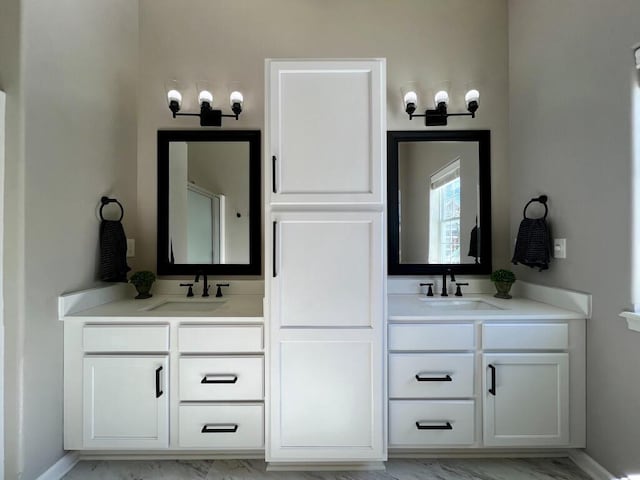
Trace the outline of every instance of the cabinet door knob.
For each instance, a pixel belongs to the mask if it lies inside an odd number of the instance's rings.
[[[155,370],[155,382],[156,398],[158,398],[163,394],[163,390],[161,388],[161,373],[163,369],[162,365]]]
[[[443,376],[425,376],[428,374],[416,374],[415,377],[418,382],[448,382],[452,381],[452,377],[448,374],[446,374]]]
[[[235,384],[238,380],[238,376],[231,374],[208,374],[203,377],[200,384]]]
[[[416,424],[416,428],[419,430],[453,430],[453,427],[451,423],[447,421],[445,424],[433,424],[423,425],[424,421],[417,421]]]
[[[238,428],[238,424],[205,424],[202,428],[201,433],[233,433],[237,432]]]

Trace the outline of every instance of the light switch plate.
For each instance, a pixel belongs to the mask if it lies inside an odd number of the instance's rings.
[[[127,257],[135,257],[135,239],[127,239]]]
[[[559,239],[554,239],[554,258],[566,258],[566,239],[562,238],[557,238]]]

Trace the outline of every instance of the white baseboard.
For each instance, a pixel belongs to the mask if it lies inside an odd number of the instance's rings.
[[[70,452],[60,459],[46,471],[39,476],[37,480],[59,480],[75,466],[80,460],[80,455],[76,452]]]
[[[594,480],[618,480],[618,479],[592,458],[583,450],[576,450],[569,450],[569,457],[574,463]]]

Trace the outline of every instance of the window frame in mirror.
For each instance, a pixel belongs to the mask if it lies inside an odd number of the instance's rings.
[[[435,275],[442,274],[448,269],[457,274],[488,274],[492,272],[491,201],[490,147],[490,130],[454,130],[422,131],[413,130],[409,131],[387,131],[387,161],[388,241],[388,275]],[[398,197],[399,181],[399,144],[403,142],[438,142],[436,141],[461,142],[478,142],[479,172],[479,204],[480,219],[479,228],[481,233],[480,252],[480,263],[442,264],[430,264],[400,263],[399,252],[400,237],[399,232],[399,201]]]
[[[262,275],[261,231],[261,130],[158,130],[157,135],[157,189],[157,274],[162,275],[193,275],[200,273],[211,275]],[[164,253],[169,251],[169,142],[249,142],[249,264],[172,264]]]

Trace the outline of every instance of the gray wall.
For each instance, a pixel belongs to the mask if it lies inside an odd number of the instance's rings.
[[[98,225],[95,209],[102,194],[116,195],[126,207],[125,228],[130,228],[135,217],[136,159],[136,92],[138,13],[137,4],[128,0],[65,0],[57,2],[23,0],[3,2],[0,17],[3,47],[10,51],[9,60],[0,62],[0,79],[6,86],[10,116],[9,129],[12,133],[7,153],[5,230],[6,234],[6,274],[9,281],[5,286],[7,337],[6,435],[7,451],[6,478],[35,479],[63,455],[62,436],[62,323],[57,320],[57,296],[64,292],[89,287],[97,281]],[[17,21],[16,10],[21,7],[21,22]],[[3,14],[6,7],[10,10],[8,18]],[[5,31],[10,43],[5,44]]]
[[[640,2],[633,0],[602,1],[598,0],[509,0],[510,87],[509,91],[510,109],[511,212],[512,240],[516,234],[524,203],[532,196],[544,193],[549,195],[552,226],[555,237],[567,238],[567,259],[554,261],[549,271],[540,273],[523,267],[515,267],[517,277],[533,282],[593,293],[593,319],[588,322],[587,452],[615,475],[640,473],[640,368],[640,334],[629,331],[618,313],[630,305],[631,257],[630,223],[631,217],[631,94],[636,75],[633,65],[632,47],[640,41]]]
[[[173,78],[189,81],[192,89],[184,96],[183,108],[187,111],[197,108],[195,83],[200,79],[211,79],[215,104],[228,108],[229,82],[240,81],[245,95],[245,110],[238,121],[225,119],[224,128],[264,128],[264,58],[304,58],[385,57],[387,61],[388,128],[398,130],[425,129],[420,119],[409,121],[403,110],[399,87],[407,81],[417,80],[426,88],[443,81],[451,81],[451,110],[463,110],[465,87],[468,82],[479,82],[481,105],[476,119],[452,118],[448,129],[492,129],[492,166],[494,218],[494,251],[498,252],[496,264],[506,263],[509,249],[507,134],[507,17],[506,0],[327,0],[237,0],[230,2],[213,2],[209,0],[140,0],[140,53],[138,151],[138,219],[137,260],[142,268],[156,269],[156,131],[160,128],[198,128],[197,118],[172,119],[166,102],[164,82]]]
[[[5,357],[4,411],[5,429],[5,478],[14,478],[23,457],[20,447],[22,443],[22,430],[20,426],[20,415],[18,387],[22,374],[20,355],[23,342],[24,309],[24,268],[24,231],[23,227],[24,215],[23,186],[24,180],[23,143],[23,89],[20,57],[21,47],[21,16],[19,0],[0,1],[0,88],[6,92],[6,129],[4,193],[4,266],[3,274],[6,279],[3,284],[5,335],[4,353]]]

